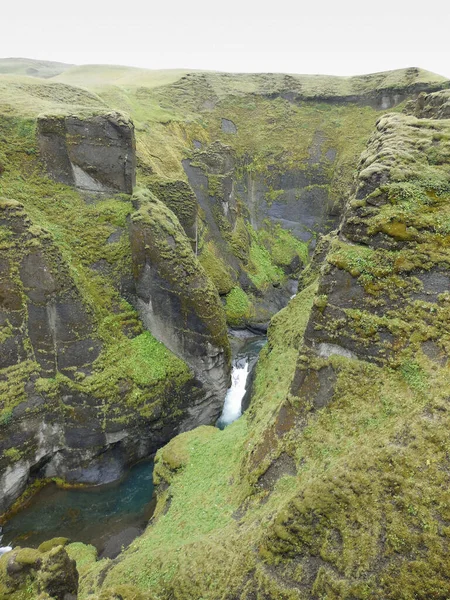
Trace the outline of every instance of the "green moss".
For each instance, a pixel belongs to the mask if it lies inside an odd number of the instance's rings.
[[[97,556],[97,549],[93,546],[84,544],[80,542],[72,543],[66,546],[66,550],[68,554],[71,559],[76,561],[77,569],[80,575],[82,576],[86,570],[96,562]]]
[[[57,537],[50,540],[48,540],[40,544],[38,548],[38,551],[42,553],[48,552],[54,548],[58,546],[66,546],[69,542],[68,538],[61,537]]]
[[[299,258],[299,265],[296,270],[298,271],[309,261],[308,243],[300,241],[292,235],[292,233],[283,228],[278,224],[274,226],[266,222],[265,228],[258,231],[258,239],[269,252],[271,259],[274,264],[283,268],[289,267],[294,259],[297,257]]]
[[[251,279],[255,286],[261,289],[265,288],[272,283],[278,283],[283,279],[284,274],[281,268],[276,265],[270,253],[262,244],[259,239],[258,233],[249,226],[248,230],[251,238],[251,242],[249,256],[248,272]]]
[[[186,232],[190,231],[192,236],[192,230],[194,227],[197,214],[197,202],[194,194],[191,188],[186,182],[179,180],[166,180],[159,178],[152,177],[147,179],[146,183],[149,189],[175,213]]]
[[[233,287],[235,282],[230,272],[231,270],[224,260],[220,257],[219,252],[214,242],[209,241],[202,249],[199,259],[202,266],[207,274],[213,282],[217,289],[220,295],[225,295],[229,293]]]
[[[233,254],[246,266],[248,262],[251,242],[251,238],[247,227],[246,222],[242,216],[238,216],[233,230],[231,235],[230,244]]]
[[[252,304],[247,294],[239,287],[235,287],[226,295],[225,310],[227,318],[227,322],[232,326],[243,326],[247,320],[251,318],[252,314]]]
[[[428,379],[427,375],[421,366],[417,363],[410,360],[409,361],[405,361],[401,367],[401,372],[405,380],[412,389],[418,392],[425,393],[427,389],[428,385]]]
[[[29,548],[24,548],[19,550],[15,557],[15,562],[21,565],[29,565],[36,566],[41,559],[41,553],[37,550]]]
[[[13,462],[19,461],[18,460],[22,457],[21,452],[18,448],[12,447],[3,451],[3,456]]]
[[[27,360],[2,370],[2,379],[0,379],[0,396],[1,400],[0,407],[0,426],[8,426],[11,422],[13,418],[13,409],[19,404],[26,399],[25,387],[30,378],[38,373],[39,367],[35,361]]]

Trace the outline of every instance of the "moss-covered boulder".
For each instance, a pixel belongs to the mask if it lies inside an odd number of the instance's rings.
[[[19,548],[4,555],[0,558],[0,598],[7,600],[18,600],[22,598],[48,598],[52,600],[75,600],[77,597],[79,577],[75,561],[70,558],[62,545],[56,545],[49,549],[36,550],[28,548]]]

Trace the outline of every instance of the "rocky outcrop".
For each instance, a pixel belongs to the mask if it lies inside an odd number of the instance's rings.
[[[444,122],[442,133],[437,133],[434,123],[400,115],[388,115],[378,120],[376,129],[361,160],[355,198],[348,206],[339,233],[327,256],[327,267],[321,278],[317,301],[306,333],[306,341],[321,354],[346,353],[381,364],[394,361],[406,351],[418,350],[425,344],[436,346],[436,355],[445,355],[448,350],[443,342],[443,331],[430,326],[429,316],[418,308],[423,302],[436,317],[436,322],[440,323],[446,313],[446,295],[450,289],[447,255],[441,243],[447,234],[445,199],[450,183],[444,166],[450,157]],[[409,323],[414,317],[415,323],[413,337]],[[417,142],[417,128],[420,128],[420,146]],[[445,107],[446,93],[439,98]],[[431,102],[438,104],[436,96]]]
[[[20,598],[24,592],[29,593],[34,593],[36,597],[54,600],[76,600],[77,596],[79,577],[75,561],[70,559],[64,546],[68,542],[62,538],[56,538],[41,545],[37,550],[28,548],[19,548],[0,557],[0,598],[13,600]]]
[[[421,93],[416,101],[409,102],[405,108],[405,113],[413,115],[419,118],[444,119],[450,118],[450,91],[445,92],[438,92],[430,94]]]
[[[188,428],[196,424],[208,424],[218,417],[229,382],[230,370],[230,352],[224,315],[217,292],[200,265],[176,216],[161,202],[149,192],[135,195],[135,202],[138,209],[131,217],[130,234],[138,311],[145,326],[170,349],[189,364],[206,391],[206,397],[199,406],[190,408],[191,419],[183,426]]]
[[[68,116],[54,115],[42,116],[38,118],[37,134],[40,155],[50,176],[57,181],[91,192],[122,192],[131,194],[135,183],[136,151],[133,123],[117,112],[90,116]]]

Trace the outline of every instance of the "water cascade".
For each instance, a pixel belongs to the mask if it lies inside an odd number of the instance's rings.
[[[225,400],[222,414],[217,423],[217,427],[222,429],[240,417],[242,413],[242,400],[246,391],[246,384],[249,372],[249,362],[245,359],[241,359],[238,364],[234,365],[231,376],[232,380],[232,384],[227,393]]]
[[[231,386],[228,390],[224,403],[222,414],[216,424],[218,428],[223,429],[241,416],[242,412],[242,402],[247,390],[248,377],[255,365],[259,352],[266,342],[265,336],[255,336],[250,334],[243,338],[231,339],[234,358],[232,363]]]
[[[0,526],[0,556],[12,550],[12,547],[10,546],[1,546],[3,536],[2,533],[2,529]]]

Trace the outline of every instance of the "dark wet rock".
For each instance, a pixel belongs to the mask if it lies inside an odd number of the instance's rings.
[[[115,243],[119,242],[124,230],[123,228],[119,227],[110,235],[107,241],[107,243],[112,244],[110,243]]]
[[[112,536],[107,540],[99,557],[100,559],[107,558],[113,559],[117,557],[123,549],[127,548],[135,538],[142,534],[143,530],[142,528],[134,527],[129,527]]]
[[[265,490],[272,490],[279,479],[284,476],[296,476],[297,470],[295,460],[284,451],[278,458],[273,461],[265,472],[259,478],[256,486]]]

